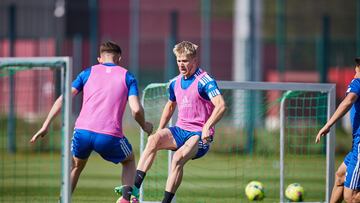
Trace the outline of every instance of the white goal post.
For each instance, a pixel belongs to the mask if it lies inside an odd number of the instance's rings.
[[[218,85],[222,92],[229,91],[229,96],[236,98],[228,101],[235,106],[239,101],[244,100],[245,95],[252,94],[248,92],[261,92],[260,94],[254,93],[252,103],[256,103],[259,95],[265,95],[269,92],[280,92],[278,102],[279,106],[279,110],[276,114],[278,125],[278,136],[279,144],[278,165],[274,168],[278,168],[278,189],[275,191],[279,192],[277,197],[279,202],[285,202],[284,192],[286,187],[284,177],[287,172],[285,168],[285,139],[291,138],[285,138],[288,128],[289,123],[300,123],[309,122],[311,126],[311,117],[308,122],[304,119],[300,119],[286,123],[287,116],[287,112],[293,111],[297,112],[302,110],[286,110],[286,106],[292,105],[292,104],[284,105],[291,96],[292,92],[301,92],[305,95],[309,93],[324,94],[324,103],[324,117],[314,119],[328,120],[335,110],[335,94],[336,84],[306,83],[276,82],[245,82],[223,81],[218,81]],[[308,201],[311,202],[329,202],[331,193],[334,182],[335,128],[333,127],[326,138],[326,143],[324,143],[324,155],[326,155],[326,166],[324,166],[324,171],[326,168],[326,177],[324,181],[325,192],[323,200]],[[142,97],[142,103],[145,109],[145,113],[147,117],[152,114],[157,114],[156,120],[161,114],[160,108],[150,112],[154,105],[163,105],[165,101],[159,101],[167,98],[167,83],[149,84],[144,90]],[[159,202],[161,199],[151,200],[146,200],[146,194],[152,193],[145,191],[143,187],[150,187],[142,185],[140,197],[140,202],[147,203],[152,203]],[[141,130],[140,137],[140,152],[141,154],[145,146],[147,136]],[[228,114],[236,114],[237,117],[231,120],[235,120],[239,118],[235,111],[242,112],[240,108],[248,108],[245,106],[241,106],[230,110],[232,111]],[[311,106],[318,105],[311,102],[309,103],[305,98],[301,101],[305,108]],[[171,161],[171,152],[169,151],[168,166]],[[235,121],[230,121],[235,123],[234,126],[242,126]],[[250,111],[257,111],[256,107],[250,108]],[[313,128],[318,130],[321,122]],[[310,138],[306,138],[315,140],[316,133]],[[275,102],[270,101],[266,108]],[[218,129],[216,134],[221,134]],[[219,138],[215,136],[215,142]],[[319,110],[310,110],[312,112]],[[304,113],[308,115],[313,113]],[[204,159],[208,159],[205,155]],[[297,100],[294,104],[297,105]],[[185,171],[184,176],[187,176]],[[314,100],[319,100],[315,98]]]
[[[70,180],[71,158],[71,151],[70,147],[71,141],[70,137],[72,134],[71,121],[72,123],[72,115],[71,111],[72,107],[71,85],[72,79],[72,61],[71,57],[0,57],[0,70],[4,71],[5,70],[13,71],[25,69],[45,69],[43,68],[57,69],[61,70],[61,92],[63,95],[63,118],[62,131],[63,135],[62,154],[62,172],[61,195],[60,203],[71,203],[71,185]]]

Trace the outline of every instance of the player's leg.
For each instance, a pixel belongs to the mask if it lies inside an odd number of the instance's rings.
[[[126,137],[118,137],[104,134],[96,133],[93,143],[95,151],[99,153],[102,157],[104,159],[108,161],[116,164],[121,163],[123,167],[122,174],[122,182],[121,193],[122,197],[120,202],[129,202],[131,197],[132,189],[132,185],[134,181],[135,171],[135,161],[131,145],[128,141]]]
[[[354,140],[353,143],[352,151],[348,154],[344,160],[344,161],[346,165],[346,172],[344,186],[344,200],[347,202],[360,202],[360,201],[356,201],[356,197],[358,194],[360,187],[360,182],[359,178],[360,178],[359,172],[360,168],[360,163],[358,159],[359,153],[358,155],[358,150],[360,146],[359,140]]]
[[[135,173],[136,169],[135,158],[132,152],[131,155],[125,160],[122,163],[123,168],[122,173],[122,184],[125,185],[132,185],[134,181]]]
[[[90,131],[76,129],[74,132],[72,140],[71,149],[73,156],[72,161],[71,178],[72,192],[75,190],[78,180],[82,171],[86,165],[88,158],[90,155],[92,150],[91,141],[91,136],[92,136]]]
[[[344,184],[345,181],[346,167],[345,163],[343,162],[339,167],[336,172],[335,177],[335,181],[331,196],[330,203],[338,203],[342,202],[343,198]]]
[[[360,203],[360,182],[359,177],[360,179],[359,170],[359,163],[356,164],[350,163],[347,167],[343,194],[344,192],[344,200],[349,203]]]
[[[125,200],[130,200],[132,192],[132,184],[134,183],[134,179],[136,171],[136,167],[135,160],[133,153],[131,153],[122,163],[123,168],[122,173],[122,196],[124,199]]]
[[[198,148],[199,136],[197,135],[191,137],[186,141],[184,145],[179,148],[174,154],[172,159],[171,168],[171,172],[167,180],[167,182],[164,196],[163,203],[170,203],[176,191],[180,185],[182,180],[183,174],[183,168],[186,163],[191,159],[194,158],[198,151]]]
[[[88,159],[78,159],[80,158],[73,157],[72,162],[71,176],[71,180],[72,192],[75,190],[79,177],[82,171],[86,165]]]
[[[177,148],[177,144],[175,140],[172,135],[171,131],[169,129],[165,128],[148,137],[147,144],[139,160],[138,167],[137,165],[137,170],[140,170],[145,172],[149,170],[155,158],[157,151],[164,149],[174,150]]]
[[[143,181],[146,175],[146,173],[150,168],[151,167],[156,155],[157,151],[160,150],[164,149],[173,150],[177,149],[177,145],[176,141],[173,136],[171,131],[169,129],[165,128],[148,137],[147,145],[146,146],[139,160],[136,172],[134,186],[135,186],[134,190],[138,190],[140,188]]]

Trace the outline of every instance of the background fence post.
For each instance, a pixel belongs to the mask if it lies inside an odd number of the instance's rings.
[[[8,149],[9,153],[15,153],[16,151],[16,136],[15,138],[16,133],[15,108],[15,71],[9,69],[9,104],[8,121],[7,128],[8,144],[9,148]],[[8,24],[9,28],[9,42],[10,56],[13,57],[15,56],[15,51],[16,29],[16,6],[13,4],[11,4],[8,9],[8,18],[9,20]]]

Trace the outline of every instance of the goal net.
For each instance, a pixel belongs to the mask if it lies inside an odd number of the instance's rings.
[[[70,97],[71,77],[72,72],[71,67],[71,59],[68,57],[29,57],[23,58],[12,57],[8,58],[0,58],[0,175],[0,202],[57,202],[60,196],[61,202],[70,202],[70,180],[69,176],[70,162],[70,146],[69,137],[71,133],[70,123],[71,119],[70,111],[71,103]],[[32,145],[28,142],[31,138],[40,128],[50,108],[59,94],[64,94],[64,101],[61,115],[53,123],[47,135],[43,140]]]
[[[287,186],[292,183],[300,183],[305,189],[305,202],[328,202],[333,182],[334,168],[334,128],[330,133],[320,144],[315,144],[315,138],[318,131],[325,123],[335,108],[335,85],[331,84],[244,82],[219,81],[218,84],[226,101],[227,109],[224,116],[216,126],[216,131],[214,141],[207,155],[199,159],[190,161],[185,165],[183,181],[176,194],[176,202],[248,202],[244,191],[248,182],[255,180],[263,183],[265,190],[265,197],[264,202],[282,202],[286,201],[284,194]],[[163,196],[172,152],[159,151],[152,167],[148,172],[141,191],[141,202],[160,202]],[[164,106],[168,99],[167,84],[151,84],[144,90],[142,99],[147,119],[154,123],[156,130]],[[140,151],[146,146],[147,137],[141,132],[141,142]],[[176,120],[176,115],[172,117]]]

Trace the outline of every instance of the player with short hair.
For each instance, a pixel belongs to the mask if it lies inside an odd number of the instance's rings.
[[[121,48],[114,42],[108,41],[101,44],[100,49],[100,56],[98,59],[99,64],[90,67],[82,71],[72,83],[72,93],[74,96],[83,90],[83,102],[81,110],[76,122],[71,146],[71,150],[73,155],[72,162],[71,177],[72,191],[74,191],[81,173],[85,166],[92,151],[96,151],[106,160],[116,164],[121,163],[123,167],[122,174],[122,182],[125,186],[123,189],[124,199],[130,200],[131,191],[131,187],[134,181],[135,171],[135,160],[131,145],[128,141],[123,132],[122,120],[127,102],[129,102],[130,109],[134,118],[144,131],[150,134],[153,127],[151,123],[145,121],[143,106],[139,103],[137,82],[133,75],[124,68],[118,65],[121,59]],[[51,122],[60,111],[63,99],[61,95],[55,102],[50,111],[40,130],[31,138],[30,142],[34,143],[38,138],[46,135]]]
[[[352,149],[347,155],[342,163],[337,170],[335,177],[335,181],[330,201],[332,203],[338,202],[342,202],[343,198],[347,202],[360,202],[360,183],[359,174],[360,162],[359,158],[360,150],[360,100],[358,99],[360,95],[360,56],[355,59],[356,64],[355,69],[355,74],[354,78],[349,85],[346,92],[346,96],[340,104],[330,119],[318,133],[316,137],[316,143],[319,142],[321,137],[329,133],[331,127],[343,116],[350,110],[350,117],[353,130],[352,134],[353,136]]]
[[[197,50],[198,46],[188,41],[183,41],[176,45],[173,50],[176,57],[178,67],[180,74],[171,81],[169,87],[169,99],[163,110],[158,129],[155,134],[149,136],[147,144],[138,163],[134,186],[134,194],[139,189],[145,177],[146,173],[150,168],[155,158],[157,151],[166,149],[175,151],[173,155],[171,166],[171,171],[168,177],[164,194],[163,203],[170,203],[174,196],[176,191],[181,183],[183,174],[183,166],[191,159],[196,159],[205,155],[208,151],[214,136],[214,126],[222,117],[226,108],[224,100],[214,79],[203,70],[198,67]],[[165,128],[175,110],[178,105],[178,116],[176,126]]]

